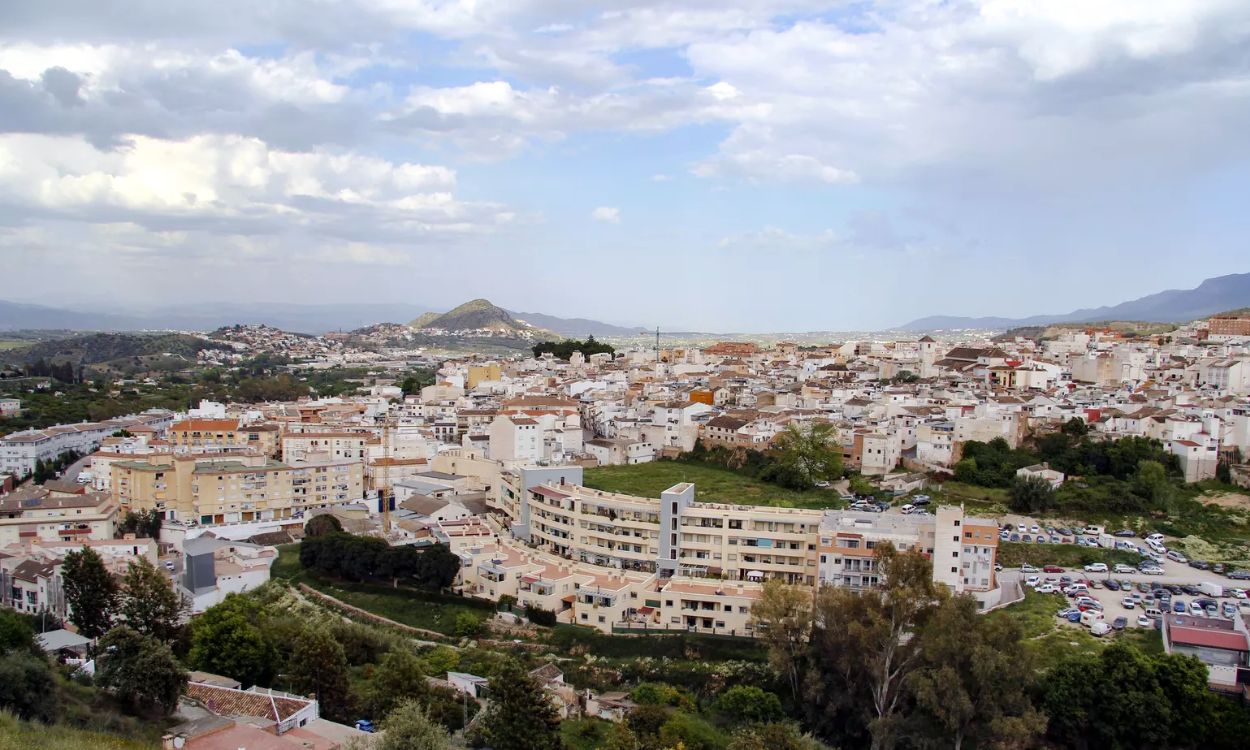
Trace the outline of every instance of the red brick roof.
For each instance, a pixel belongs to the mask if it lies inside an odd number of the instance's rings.
[[[312,701],[308,699],[299,699],[197,683],[188,683],[187,696],[199,702],[211,711],[219,715],[250,716],[269,719],[280,722],[306,708]]]
[[[1174,644],[1213,648],[1246,652],[1250,650],[1246,635],[1240,632],[1176,626],[1172,626],[1169,630],[1170,641]]]

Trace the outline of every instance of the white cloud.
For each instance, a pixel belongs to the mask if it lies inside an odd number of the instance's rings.
[[[620,213],[619,208],[605,206],[595,207],[591,213],[591,218],[596,221],[615,224],[620,222]]]

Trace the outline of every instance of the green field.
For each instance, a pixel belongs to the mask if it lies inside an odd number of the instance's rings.
[[[729,470],[697,464],[673,461],[659,461],[628,466],[610,466],[587,469],[584,473],[584,485],[595,489],[657,499],[663,491],[678,483],[693,482],[696,489],[695,497],[697,501],[733,504],[813,508],[833,508],[841,505],[836,493],[830,490],[794,491],[738,474]]]
[[[271,569],[272,578],[305,584],[350,605],[409,626],[452,635],[457,615],[467,611],[481,618],[490,616],[494,608],[489,604],[458,597],[418,591],[408,588],[393,588],[384,584],[356,583],[326,580],[304,569],[299,562],[299,548],[297,544],[279,546],[279,557]]]
[[[1076,569],[1091,563],[1102,562],[1111,566],[1117,563],[1123,563],[1136,566],[1142,561],[1141,556],[1133,552],[1081,546],[1073,544],[1039,544],[999,542],[997,561],[1005,567],[1016,567],[1023,563],[1028,563],[1037,567],[1050,564]]]
[[[62,725],[47,725],[22,721],[5,712],[0,712],[0,750],[155,750],[161,746],[158,741],[146,741],[130,737],[78,729]]]
[[[1149,654],[1163,653],[1161,633],[1156,629],[1130,628],[1102,638],[1094,637],[1086,628],[1065,623],[1054,615],[1057,611],[1068,606],[1067,598],[1059,594],[1039,594],[1026,589],[1025,600],[985,615],[987,617],[1013,620],[1020,626],[1021,634],[1039,669],[1049,668],[1072,656],[1095,653],[1110,643],[1119,642],[1127,643]]]
[[[966,512],[973,514],[993,516],[1009,513],[1007,489],[983,487],[951,480],[931,487],[924,491],[940,504],[963,505]]]

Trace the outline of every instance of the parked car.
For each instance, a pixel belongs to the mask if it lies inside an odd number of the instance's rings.
[[[1085,565],[1084,570],[1089,573],[1104,573],[1108,572],[1108,566],[1104,563],[1098,562]]]
[[[1163,575],[1164,571],[1162,568],[1155,565],[1144,565],[1139,568],[1139,573],[1146,575]]]
[[[1236,580],[1250,580],[1250,571],[1239,569],[1235,569],[1226,574],[1228,578]]]
[[[1036,575],[1031,575],[1026,578],[1025,583],[1026,586],[1035,587],[1040,583],[1040,577]]]
[[[1114,536],[1119,537],[1132,537],[1136,536],[1132,530],[1126,529],[1122,529],[1114,532]]]
[[[1055,565],[1047,565],[1042,567],[1042,572],[1047,573],[1061,573],[1065,572],[1065,568]]]
[[[1219,574],[1224,574],[1226,570],[1226,566],[1222,563],[1214,563],[1211,568],[1212,572]]]
[[[1012,533],[1010,536],[1010,541],[1013,542],[1018,542],[1020,539],[1020,535],[1017,533]]]
[[[1111,626],[1104,621],[1098,621],[1090,624],[1090,634],[1096,637],[1102,637],[1111,632]]]
[[[1190,584],[1184,584],[1179,587],[1184,593],[1190,596],[1198,596],[1202,593],[1198,586]]]
[[[1048,594],[1057,592],[1057,588],[1051,583],[1045,582],[1036,586],[1035,589],[1036,593]]]
[[[1137,572],[1136,568],[1122,563],[1119,563],[1114,565],[1114,572],[1120,574],[1132,574]]]
[[[1138,627],[1150,627],[1153,625],[1153,621],[1145,615],[1142,615],[1137,618],[1136,623]]]
[[[1234,598],[1242,600],[1247,599],[1247,590],[1239,588],[1235,588],[1229,590],[1230,595]]]
[[[1132,598],[1126,597],[1121,600],[1122,606],[1126,609],[1134,609],[1136,606],[1136,602]]]
[[[1107,579],[1104,583],[1105,587],[1109,590],[1114,591],[1119,591],[1120,589],[1119,583],[1113,579]]]
[[[1172,611],[1177,614],[1185,614],[1187,610],[1187,606],[1185,601],[1177,599],[1173,602],[1172,607]]]
[[[1187,563],[1192,567],[1201,570],[1209,570],[1211,566],[1209,562],[1202,560],[1191,560]]]
[[[1056,612],[1056,617],[1067,619],[1075,613],[1079,618],[1080,610],[1075,608],[1062,608]]]
[[[1236,605],[1231,602],[1223,602],[1221,608],[1221,614],[1228,619],[1232,619],[1236,617],[1238,613],[1238,609]]]
[[[1113,629],[1118,630],[1124,630],[1128,623],[1127,617],[1121,616],[1113,619],[1112,625]]]
[[[1183,555],[1175,550],[1170,550],[1166,553],[1166,557],[1171,560],[1177,562],[1184,563],[1188,562],[1187,558]]]
[[[1036,573],[1040,571],[1037,568],[1028,563],[1022,563],[1019,568],[1021,573]]]
[[[1073,531],[1066,527],[1061,527],[1057,529],[1059,534],[1065,537],[1069,537],[1073,536]]]

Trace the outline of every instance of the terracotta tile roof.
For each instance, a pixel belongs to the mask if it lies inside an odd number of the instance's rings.
[[[176,423],[170,427],[171,431],[206,431],[215,432],[234,431],[238,429],[239,425],[238,420],[222,419],[189,419]]]
[[[189,683],[187,687],[187,696],[203,704],[207,709],[219,715],[239,715],[270,719],[277,722],[281,722],[307,707],[312,701],[308,699],[301,699],[209,685],[201,683]]]

